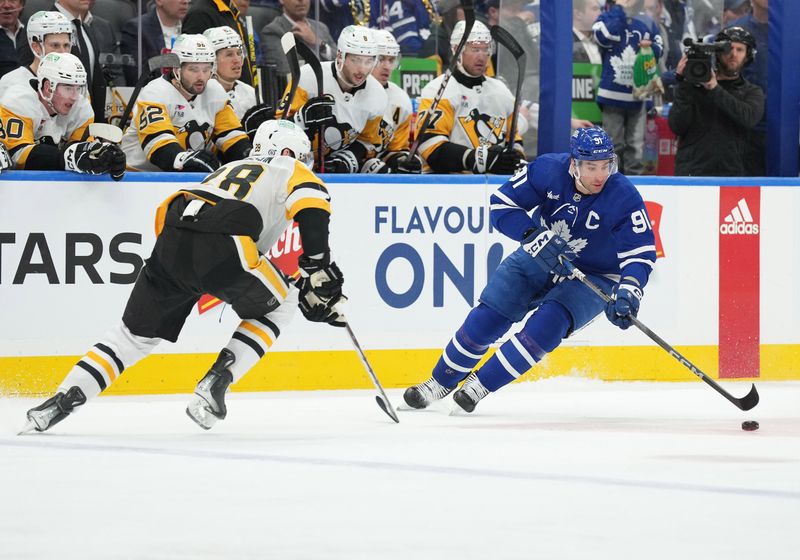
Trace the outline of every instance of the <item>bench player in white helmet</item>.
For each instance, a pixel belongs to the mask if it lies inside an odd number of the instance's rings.
[[[226,416],[225,392],[264,356],[291,319],[297,305],[309,321],[345,326],[335,305],[342,300],[343,274],[331,259],[328,241],[330,210],[330,197],[324,184],[304,162],[312,163],[311,146],[303,130],[290,121],[267,121],[256,132],[253,151],[247,159],[226,164],[197,185],[177,191],[160,205],[156,214],[157,242],[134,286],[120,324],[109,330],[76,364],[61,383],[55,396],[27,412],[28,423],[24,430],[46,431],[109,386],[124,370],[151,353],[161,339],[175,341],[200,294],[209,293],[228,303],[242,320],[208,372],[198,383],[186,413],[205,430]],[[302,276],[296,288],[264,256],[292,221],[297,221],[304,251],[299,261]],[[174,258],[178,251],[187,258]]]
[[[488,173],[511,175],[525,163],[519,133],[512,149],[505,145],[514,107],[514,96],[501,81],[485,75],[493,48],[493,43],[489,29],[477,20],[460,55],[455,69],[446,87],[442,98],[430,119],[430,124],[420,137],[419,150],[431,170],[437,173],[463,172]],[[422,90],[417,121],[419,126],[423,121],[443,80],[443,74],[427,84]],[[466,22],[460,21],[455,26],[450,40],[453,53],[464,34]]]
[[[72,46],[72,33],[73,25],[62,13],[55,11],[40,11],[32,14],[26,25],[27,40],[35,58],[30,66],[21,66],[9,72],[0,78],[0,99],[4,91],[13,85],[29,82],[36,79],[36,74],[41,58],[50,52],[61,53],[69,53]]]
[[[417,155],[409,162],[409,146],[411,127],[412,106],[409,97],[402,88],[390,81],[391,74],[398,65],[400,58],[400,47],[392,33],[385,30],[373,30],[373,35],[378,47],[378,61],[371,75],[383,86],[387,94],[387,104],[379,129],[381,143],[374,156],[366,161],[362,168],[362,173],[421,173],[422,159]]]
[[[122,147],[127,156],[129,168],[142,171],[182,171],[209,172],[219,168],[219,160],[232,161],[244,158],[252,146],[232,107],[227,93],[218,82],[210,80],[215,54],[204,35],[181,34],[177,38],[171,51],[179,56],[181,64],[167,75],[156,78],[145,86],[136,100],[132,120],[122,140]]]
[[[94,120],[94,114],[86,94],[87,75],[79,59],[70,53],[50,53],[42,58],[37,71],[37,81],[19,83],[8,88],[0,100],[0,140],[4,145],[17,169],[48,170],[65,170],[93,174],[110,173],[115,180],[121,179],[125,170],[125,155],[115,143],[89,140],[88,127]]]
[[[245,131],[252,140],[260,124],[275,117],[274,107],[268,104],[258,104],[255,89],[250,85],[240,80],[245,57],[243,45],[241,38],[233,29],[227,26],[222,26],[206,30],[203,34],[208,40],[216,57],[212,81],[218,81],[228,94],[234,111],[241,121]]]
[[[377,45],[373,38],[371,29],[361,26],[350,25],[343,29],[338,39],[336,61],[322,62],[324,96],[320,96],[312,68],[308,64],[302,67],[295,97],[288,112],[295,122],[305,129],[316,145],[319,128],[324,125],[324,171],[331,173],[358,173],[370,151],[374,151],[381,143],[379,127],[388,98],[383,88],[371,74],[377,60]],[[284,112],[281,107],[277,113],[279,119]]]

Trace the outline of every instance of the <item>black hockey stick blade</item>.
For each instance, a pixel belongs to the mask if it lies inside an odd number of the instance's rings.
[[[427,110],[423,120],[415,134],[415,138],[410,148],[408,159],[411,160],[416,155],[420,142],[421,138],[427,129],[430,123],[431,116],[436,109],[442,97],[454,69],[470,35],[475,22],[474,5],[474,0],[460,0],[460,4],[464,13],[465,19],[464,18],[465,26],[464,33],[453,54],[449,65],[443,76],[442,82],[436,95],[432,101],[431,105]]]
[[[148,59],[148,66],[151,73],[157,70],[160,70],[166,68],[175,68],[180,67],[180,60],[177,54],[173,53],[167,53],[165,54],[155,56]]]
[[[281,36],[281,44],[289,65],[291,77],[291,81],[288,92],[281,103],[278,112],[282,112],[281,119],[289,119],[288,114],[295,96],[299,81],[300,75],[300,70],[294,34],[290,31]]]
[[[512,115],[512,121],[508,129],[508,133],[506,145],[510,148],[512,147],[516,138],[520,104],[521,104],[521,90],[524,79],[527,60],[526,54],[520,44],[516,41],[511,33],[498,25],[495,25],[490,28],[490,34],[497,43],[504,46],[514,57],[517,63],[517,69],[518,73],[514,99],[514,107]]]
[[[137,99],[141,90],[148,82],[153,72],[166,68],[175,68],[180,67],[180,60],[177,54],[173,53],[168,53],[149,58],[147,62],[147,68],[143,70],[137,81],[124,110],[119,125],[120,129],[125,130],[128,121],[133,111]]]
[[[698,368],[691,362],[634,316],[630,316],[632,324],[688,369],[694,374],[733,404],[744,412],[753,408],[759,403],[759,396],[754,383],[748,394],[741,398],[734,397],[714,380]],[[608,304],[613,299],[568,260],[561,260],[577,279]]]
[[[316,79],[318,96],[324,95],[324,89],[323,84],[324,80],[323,73],[320,61],[314,52],[301,39],[296,45],[298,55],[304,59],[311,67]],[[317,158],[320,173],[324,173],[324,160],[323,156],[324,146],[324,127],[320,127],[317,145]]]

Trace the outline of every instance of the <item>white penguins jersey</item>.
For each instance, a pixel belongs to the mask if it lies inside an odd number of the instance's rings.
[[[67,115],[59,115],[51,116],[40,100],[37,90],[28,83],[19,83],[8,88],[0,101],[0,139],[7,149],[17,169],[24,169],[31,151],[38,143],[47,143],[59,146],[66,142],[80,141],[88,138],[88,127],[94,120],[94,113],[87,97],[80,97]]]
[[[235,113],[240,120],[248,110],[256,105],[257,102],[254,88],[240,80],[236,80],[231,90],[227,91],[228,96]],[[210,80],[219,83],[215,77]]]
[[[357,141],[364,145],[368,151],[375,151],[377,146],[381,146],[381,139],[378,132],[387,102],[387,96],[382,85],[370,74],[363,84],[350,93],[343,92],[334,74],[334,62],[322,62],[323,83],[324,93],[332,95],[335,102],[333,114],[337,124],[325,127],[325,154],[347,147]],[[310,65],[304,65],[301,69],[297,90],[288,114],[293,116],[309,99],[319,95],[315,76]],[[275,117],[280,119],[283,112],[281,107]],[[288,85],[283,98],[288,94]],[[313,142],[316,146],[317,139]]]
[[[460,83],[455,73],[447,84],[442,98],[430,120],[429,126],[420,142],[419,151],[426,160],[438,146],[447,141],[472,149],[483,145],[493,145],[504,141],[514,108],[514,97],[508,88],[498,79],[486,77],[482,80],[478,79],[466,78],[475,82],[471,87]],[[443,80],[442,74],[424,86],[421,94],[417,122],[422,123]]]
[[[0,99],[1,101],[6,90],[13,86],[20,84],[29,84],[31,80],[37,80],[37,76],[26,66],[21,66],[0,77]]]
[[[385,90],[387,94],[388,102],[382,119],[380,123],[379,132],[381,143],[377,151],[378,155],[382,156],[387,153],[408,150],[410,141],[410,127],[412,111],[412,105],[409,97],[404,90],[392,82],[388,82]]]
[[[153,162],[153,154],[168,145],[178,146],[180,151],[207,148],[213,143],[217,150],[224,153],[232,146],[243,139],[248,140],[232,107],[227,93],[217,81],[209,80],[204,91],[189,102],[168,79],[160,77],[153,80],[142,89],[136,102],[131,123],[124,134],[121,146],[126,155],[128,168],[149,172],[163,170]]]

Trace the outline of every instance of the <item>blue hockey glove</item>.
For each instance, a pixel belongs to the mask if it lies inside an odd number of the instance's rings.
[[[535,227],[526,231],[521,242],[523,248],[544,271],[567,277],[571,276],[571,272],[563,262],[563,258],[570,261],[575,259],[577,255],[565,240],[548,229]]]
[[[612,299],[607,305],[606,310],[606,314],[609,321],[623,330],[629,328],[632,324],[632,317],[636,317],[640,306],[640,301],[643,294],[635,279],[626,277],[615,287]]]
[[[609,11],[600,15],[599,19],[605,24],[606,28],[611,35],[622,35],[627,27],[627,16],[623,8],[618,5],[614,5]]]

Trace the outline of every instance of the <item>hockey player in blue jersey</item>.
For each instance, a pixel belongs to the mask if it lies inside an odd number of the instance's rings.
[[[625,330],[637,314],[644,289],[656,259],[654,235],[642,198],[631,182],[618,171],[613,143],[603,129],[595,127],[576,130],[570,139],[570,153],[542,155],[500,187],[490,198],[492,225],[504,234],[522,244],[501,263],[480,295],[479,304],[473,308],[444,350],[429,379],[406,390],[403,398],[410,407],[421,409],[449,394],[466,378],[465,382],[453,395],[454,401],[467,412],[472,412],[481,399],[526,373],[573,332],[587,324],[604,310],[609,320]],[[571,278],[563,259],[570,260],[594,282],[616,297],[607,305],[578,280]],[[491,345],[535,308],[521,329],[510,337],[478,371],[472,371]]]

